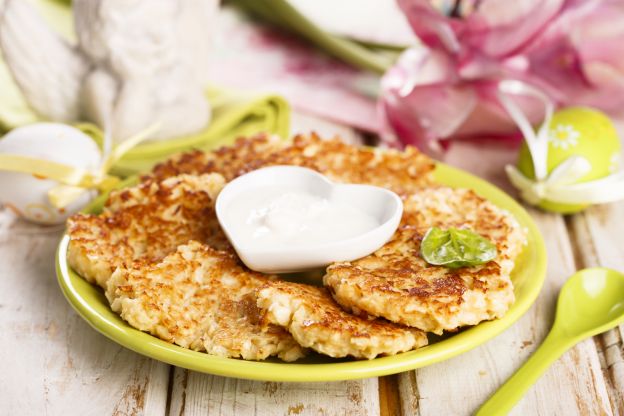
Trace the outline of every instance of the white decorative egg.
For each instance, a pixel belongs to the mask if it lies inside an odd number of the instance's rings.
[[[65,164],[69,166],[95,171],[99,166],[101,159],[101,153],[99,148],[92,138],[76,128],[64,124],[54,123],[37,123],[14,129],[0,139],[0,153],[18,155]],[[60,209],[53,206],[48,199],[48,191],[59,184],[59,182],[30,174],[0,170],[0,203],[15,212],[18,216],[37,223],[46,224],[56,224],[64,222],[69,216],[82,208],[95,196],[96,192],[92,190],[86,191],[66,207]]]

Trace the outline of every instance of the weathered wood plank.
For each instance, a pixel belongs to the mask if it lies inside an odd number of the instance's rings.
[[[397,374],[378,378],[380,407],[380,416],[393,416],[401,414],[401,397],[400,399],[401,392],[399,388],[399,375],[395,375]]]
[[[54,269],[54,254],[59,237],[59,229],[52,231],[19,222],[0,235],[0,335],[1,339],[0,360],[4,376],[0,378],[0,400],[3,414],[40,414],[61,415],[66,414],[97,415],[164,415],[166,410],[168,366],[140,356],[110,341],[95,331],[74,312],[64,298],[56,281]]]
[[[569,222],[571,232],[574,238],[575,251],[579,267],[591,267],[602,266],[624,271],[624,221],[624,202],[619,203],[593,207],[581,214],[573,217]],[[615,414],[624,416],[624,324],[618,328],[594,338],[600,354],[602,368],[604,373],[611,403]]]
[[[328,383],[287,383],[261,382],[214,376],[176,368],[169,415],[197,416],[202,415],[247,415],[262,416],[295,415],[379,415],[379,408],[377,379]]]
[[[535,304],[523,318],[501,335],[472,351],[443,363],[401,375],[400,386],[403,411],[405,415],[471,414],[521,365],[542,341],[550,327],[554,314],[556,298],[562,284],[575,270],[574,258],[563,219],[559,216],[530,210],[546,239],[549,258],[548,276],[543,289]],[[557,361],[528,393],[511,413],[519,415],[563,415],[612,414],[611,408],[595,344],[590,340],[578,345]],[[471,171],[505,188],[506,182],[502,175],[502,165],[513,160],[514,152],[501,149],[486,149],[468,145],[459,145],[452,150],[448,158],[448,162]]]

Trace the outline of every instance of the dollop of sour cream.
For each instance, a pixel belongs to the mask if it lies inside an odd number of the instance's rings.
[[[276,246],[307,245],[344,240],[360,235],[380,225],[378,219],[354,206],[347,203],[334,201],[294,187],[290,188],[281,187],[262,187],[251,195],[247,194],[231,205],[228,211],[234,232],[248,244],[260,248],[267,245]]]

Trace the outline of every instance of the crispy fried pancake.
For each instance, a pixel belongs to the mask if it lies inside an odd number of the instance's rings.
[[[273,325],[263,325],[261,312],[256,305],[255,289],[270,281],[272,277],[249,271],[241,266],[234,254],[216,250],[192,240],[158,263],[135,262],[131,268],[118,268],[108,280],[106,294],[113,310],[134,327],[186,348],[226,357],[238,357],[249,360],[261,360],[275,354],[286,361],[293,361],[303,356],[303,350],[284,329]]]
[[[288,330],[299,344],[332,357],[343,357],[348,356],[372,359],[379,355],[392,355],[426,345],[427,339],[424,332],[391,323],[381,319],[367,319],[345,312],[332,298],[326,288],[275,280],[266,283],[258,292],[258,306],[266,312],[266,318],[270,323],[282,326]]]
[[[522,229],[512,214],[505,210],[499,208],[489,201],[477,195],[474,191],[462,188],[456,189],[440,186],[419,190],[404,200],[404,215],[402,219],[402,224],[427,229],[431,227],[454,228],[469,228],[497,244],[498,255],[496,261],[500,266],[503,274],[510,274],[514,266],[514,262],[526,243],[526,230]]]
[[[315,134],[296,136],[292,143],[285,142],[273,136],[259,136],[249,139],[240,139],[232,146],[222,148],[213,152],[204,153],[198,151],[179,155],[155,167],[151,176],[160,179],[180,174],[199,174],[216,172],[222,174],[228,181],[247,172],[266,166],[277,165],[294,165],[306,167],[322,173],[337,182],[370,184],[387,188],[401,194],[409,193],[432,183],[433,161],[413,147],[408,147],[403,152],[395,150],[358,147],[347,144],[338,139],[322,140]]]
[[[404,202],[404,216],[401,224],[391,241],[374,253],[356,261],[333,264],[327,270],[324,281],[339,304],[348,310],[386,318],[391,321],[439,334],[446,330],[453,330],[466,325],[474,325],[484,320],[502,317],[514,300],[513,288],[509,275],[525,240],[524,232],[512,216],[469,190],[440,187],[423,189],[410,195]],[[444,228],[455,227],[467,227],[493,241],[498,249],[498,257],[485,265],[455,269],[429,265],[420,257],[420,243],[427,229],[433,226]]]
[[[115,268],[136,260],[156,261],[175,251],[178,245],[187,243],[191,239],[205,242],[218,249],[226,249],[230,246],[220,228],[214,212],[214,199],[224,184],[224,179],[218,174],[197,176],[183,175],[160,181],[150,179],[137,186],[112,193],[102,213],[98,215],[75,214],[68,220],[68,233],[70,237],[68,257],[71,267],[88,281],[106,288],[106,282]]]
[[[241,175],[262,167],[267,164],[266,160],[273,154],[284,148],[287,142],[281,140],[278,136],[262,134],[251,138],[240,138],[231,146],[225,146],[210,152],[205,152],[198,150],[176,155],[155,166],[152,172],[143,178],[155,178],[159,180],[182,174],[193,174],[220,173],[228,182]]]

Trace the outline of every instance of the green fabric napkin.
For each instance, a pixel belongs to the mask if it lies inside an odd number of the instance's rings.
[[[230,144],[237,138],[243,136],[249,136],[262,132],[276,134],[282,138],[287,138],[289,132],[290,110],[288,103],[281,96],[271,95],[252,95],[217,89],[209,89],[208,98],[212,105],[213,117],[211,122],[207,128],[193,135],[160,141],[143,143],[128,152],[113,167],[111,173],[120,176],[126,176],[149,170],[155,164],[165,159],[172,154],[193,149],[209,150]],[[82,124],[77,126],[101,142],[102,130],[91,124]]]
[[[207,150],[231,143],[238,137],[253,135],[262,132],[278,135],[283,138],[287,138],[289,131],[290,108],[287,102],[280,96],[268,94],[259,95],[227,90],[216,87],[212,87],[207,89],[207,96],[212,106],[212,120],[207,128],[193,135],[155,142],[147,142],[139,145],[130,151],[113,166],[112,174],[125,176],[147,170],[156,163],[175,153],[191,149]],[[0,55],[0,133],[25,124],[41,121],[28,105],[13,80],[8,69],[2,60]],[[57,29],[71,28],[71,10],[68,5],[50,0],[38,0],[38,10],[47,22]],[[79,124],[80,128],[101,142],[102,132],[93,124]],[[68,29],[62,32],[72,32]]]

